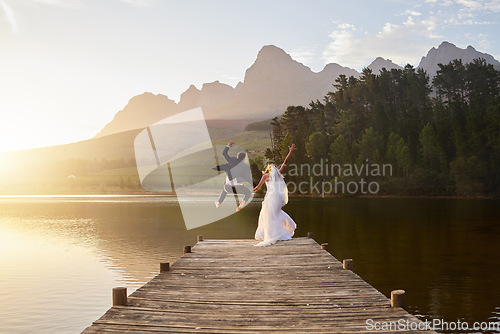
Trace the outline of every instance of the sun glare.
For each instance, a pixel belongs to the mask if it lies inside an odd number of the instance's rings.
[[[0,229],[0,256],[5,257],[7,253],[11,252],[12,250],[16,248],[18,243],[18,236],[10,232]]]
[[[9,112],[2,116],[2,121],[0,124],[0,153],[52,145],[58,142],[47,128],[48,124],[41,116],[35,115],[31,116],[33,113],[11,104],[7,104],[0,102],[0,106],[1,110],[8,110]],[[30,114],[30,118],[25,116]]]

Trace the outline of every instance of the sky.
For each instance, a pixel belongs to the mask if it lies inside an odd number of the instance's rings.
[[[245,70],[252,65],[259,50],[265,45],[276,45],[317,73],[327,64],[333,62],[359,71],[380,56],[401,65],[410,64],[416,66],[429,49],[447,41],[464,48],[470,45],[500,60],[500,0],[390,0],[384,1],[362,0],[343,1],[325,0],[296,1],[292,0],[255,0],[251,1],[215,0],[0,0],[0,152],[61,144],[88,139],[97,134],[132,97],[147,92],[166,95],[177,102],[181,95],[192,83],[200,89],[203,83],[218,81],[234,86],[244,79]]]

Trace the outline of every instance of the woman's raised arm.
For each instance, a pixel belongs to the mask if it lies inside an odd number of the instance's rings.
[[[284,168],[285,168],[288,161],[293,151],[297,149],[296,148],[295,144],[291,144],[293,145],[289,146],[289,152],[286,157],[282,165],[279,170],[279,171],[282,175]]]

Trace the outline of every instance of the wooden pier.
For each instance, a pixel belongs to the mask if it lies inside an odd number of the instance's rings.
[[[192,247],[186,247],[184,255],[172,265],[162,264],[159,275],[127,297],[125,289],[115,289],[113,301],[115,305],[82,333],[96,333],[276,333],[416,333],[425,331],[396,328],[395,324],[404,323],[417,328],[422,322],[399,307],[391,307],[391,301],[352,271],[352,260],[341,263],[328,253],[326,243],[320,246],[311,238],[296,238],[267,247],[254,247],[256,240],[205,240],[200,236],[197,244]],[[404,306],[404,292],[394,291],[393,306]],[[369,325],[374,326],[378,321],[379,331]]]

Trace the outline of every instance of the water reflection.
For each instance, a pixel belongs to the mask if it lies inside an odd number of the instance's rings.
[[[315,231],[321,242],[329,242],[332,252],[338,259],[355,258],[355,272],[388,296],[393,289],[402,288],[406,290],[409,310],[426,318],[439,318],[448,321],[488,321],[500,301],[500,288],[497,281],[500,276],[500,215],[497,200],[417,199],[342,199],[331,201],[311,200],[306,206],[302,202],[292,206],[291,215],[302,223],[301,227]]]
[[[192,230],[186,231],[175,197],[163,196],[109,196],[105,197],[81,196],[77,197],[36,197],[0,198],[0,286],[8,307],[0,307],[0,316],[9,332],[70,333],[81,331],[110,307],[110,291],[113,286],[125,285],[133,290],[157,274],[159,262],[174,262],[182,253],[183,245],[194,244],[197,235],[202,234],[206,238],[253,238],[261,203],[257,198],[241,212],[218,222]],[[312,230],[318,242],[328,242],[332,253],[339,259],[354,258],[354,271],[388,296],[392,289],[401,288],[406,290],[410,311],[429,319],[435,317],[450,321],[499,321],[500,289],[496,282],[500,274],[500,215],[497,201],[490,200],[345,198],[332,200],[310,199],[291,199],[285,209],[299,225],[295,235],[302,236]]]

